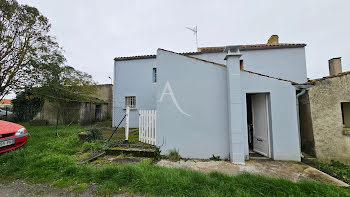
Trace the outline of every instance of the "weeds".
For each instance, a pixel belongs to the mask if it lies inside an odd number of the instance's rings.
[[[180,160],[181,158],[181,157],[177,150],[175,149],[174,149],[170,151],[168,155],[168,159],[171,161],[175,162]]]
[[[211,158],[210,159],[210,160],[217,161],[221,161],[220,156],[216,156],[213,154]]]

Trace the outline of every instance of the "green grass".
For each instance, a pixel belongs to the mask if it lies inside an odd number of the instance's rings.
[[[349,184],[350,184],[350,166],[348,165],[346,165],[338,161],[331,161],[331,163],[330,164],[324,163],[317,163],[316,162],[315,167],[331,175],[340,179]]]
[[[90,183],[98,183],[98,193],[105,195],[122,192],[139,193],[154,196],[350,196],[350,189],[330,185],[316,182],[305,182],[295,183],[286,180],[269,178],[247,174],[243,174],[233,177],[217,173],[204,174],[197,171],[191,171],[183,169],[179,169],[165,168],[153,165],[149,162],[142,162],[138,164],[126,164],[114,165],[112,164],[99,167],[87,164],[77,165],[75,153],[81,150],[82,146],[79,141],[76,134],[84,129],[77,125],[73,125],[63,130],[59,130],[60,138],[55,137],[55,126],[33,126],[25,125],[30,133],[29,141],[23,148],[0,155],[0,169],[2,180],[10,181],[16,179],[22,179],[34,183],[39,183],[48,182],[57,187],[70,187],[72,191],[80,192],[86,189]]]

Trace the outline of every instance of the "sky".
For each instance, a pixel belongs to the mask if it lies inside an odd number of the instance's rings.
[[[108,77],[113,77],[113,61],[114,57],[155,54],[158,47],[179,52],[196,51],[195,36],[186,27],[198,26],[198,37],[199,47],[266,43],[270,35],[277,34],[281,43],[307,43],[306,52],[307,72],[309,78],[319,78],[328,74],[328,60],[334,57],[342,57],[343,71],[350,71],[350,27],[349,23],[350,15],[349,9],[350,5],[350,0],[295,0],[291,1],[279,0],[192,0],[126,0],[17,0],[22,4],[26,4],[36,7],[52,23],[51,35],[55,36],[60,46],[64,48],[64,54],[67,59],[67,64],[92,75],[95,81],[101,84],[112,82]]]

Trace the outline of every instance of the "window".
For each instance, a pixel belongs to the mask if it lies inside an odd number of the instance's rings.
[[[240,70],[241,70],[245,69],[243,67],[243,60],[240,60]]]
[[[126,97],[125,98],[125,107],[129,106],[131,108],[136,108],[136,96],[128,96]]]
[[[157,68],[153,68],[153,76],[152,74],[153,79],[152,82],[155,83],[157,82]]]
[[[341,104],[342,118],[343,124],[345,128],[350,128],[350,102],[342,102]]]

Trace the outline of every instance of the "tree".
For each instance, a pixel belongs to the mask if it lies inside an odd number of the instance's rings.
[[[0,99],[13,90],[22,89],[25,87],[31,87],[40,84],[45,78],[43,74],[51,72],[54,68],[58,68],[66,61],[62,54],[62,50],[55,41],[55,39],[48,34],[51,26],[48,21],[36,8],[25,5],[18,4],[16,0],[0,0]]]
[[[55,102],[80,101],[86,100],[89,96],[96,91],[96,83],[92,80],[92,76],[84,72],[77,70],[72,67],[68,66],[49,66],[45,69],[45,73],[42,74],[42,83],[39,88],[34,88],[33,94],[43,99],[53,102]]]

